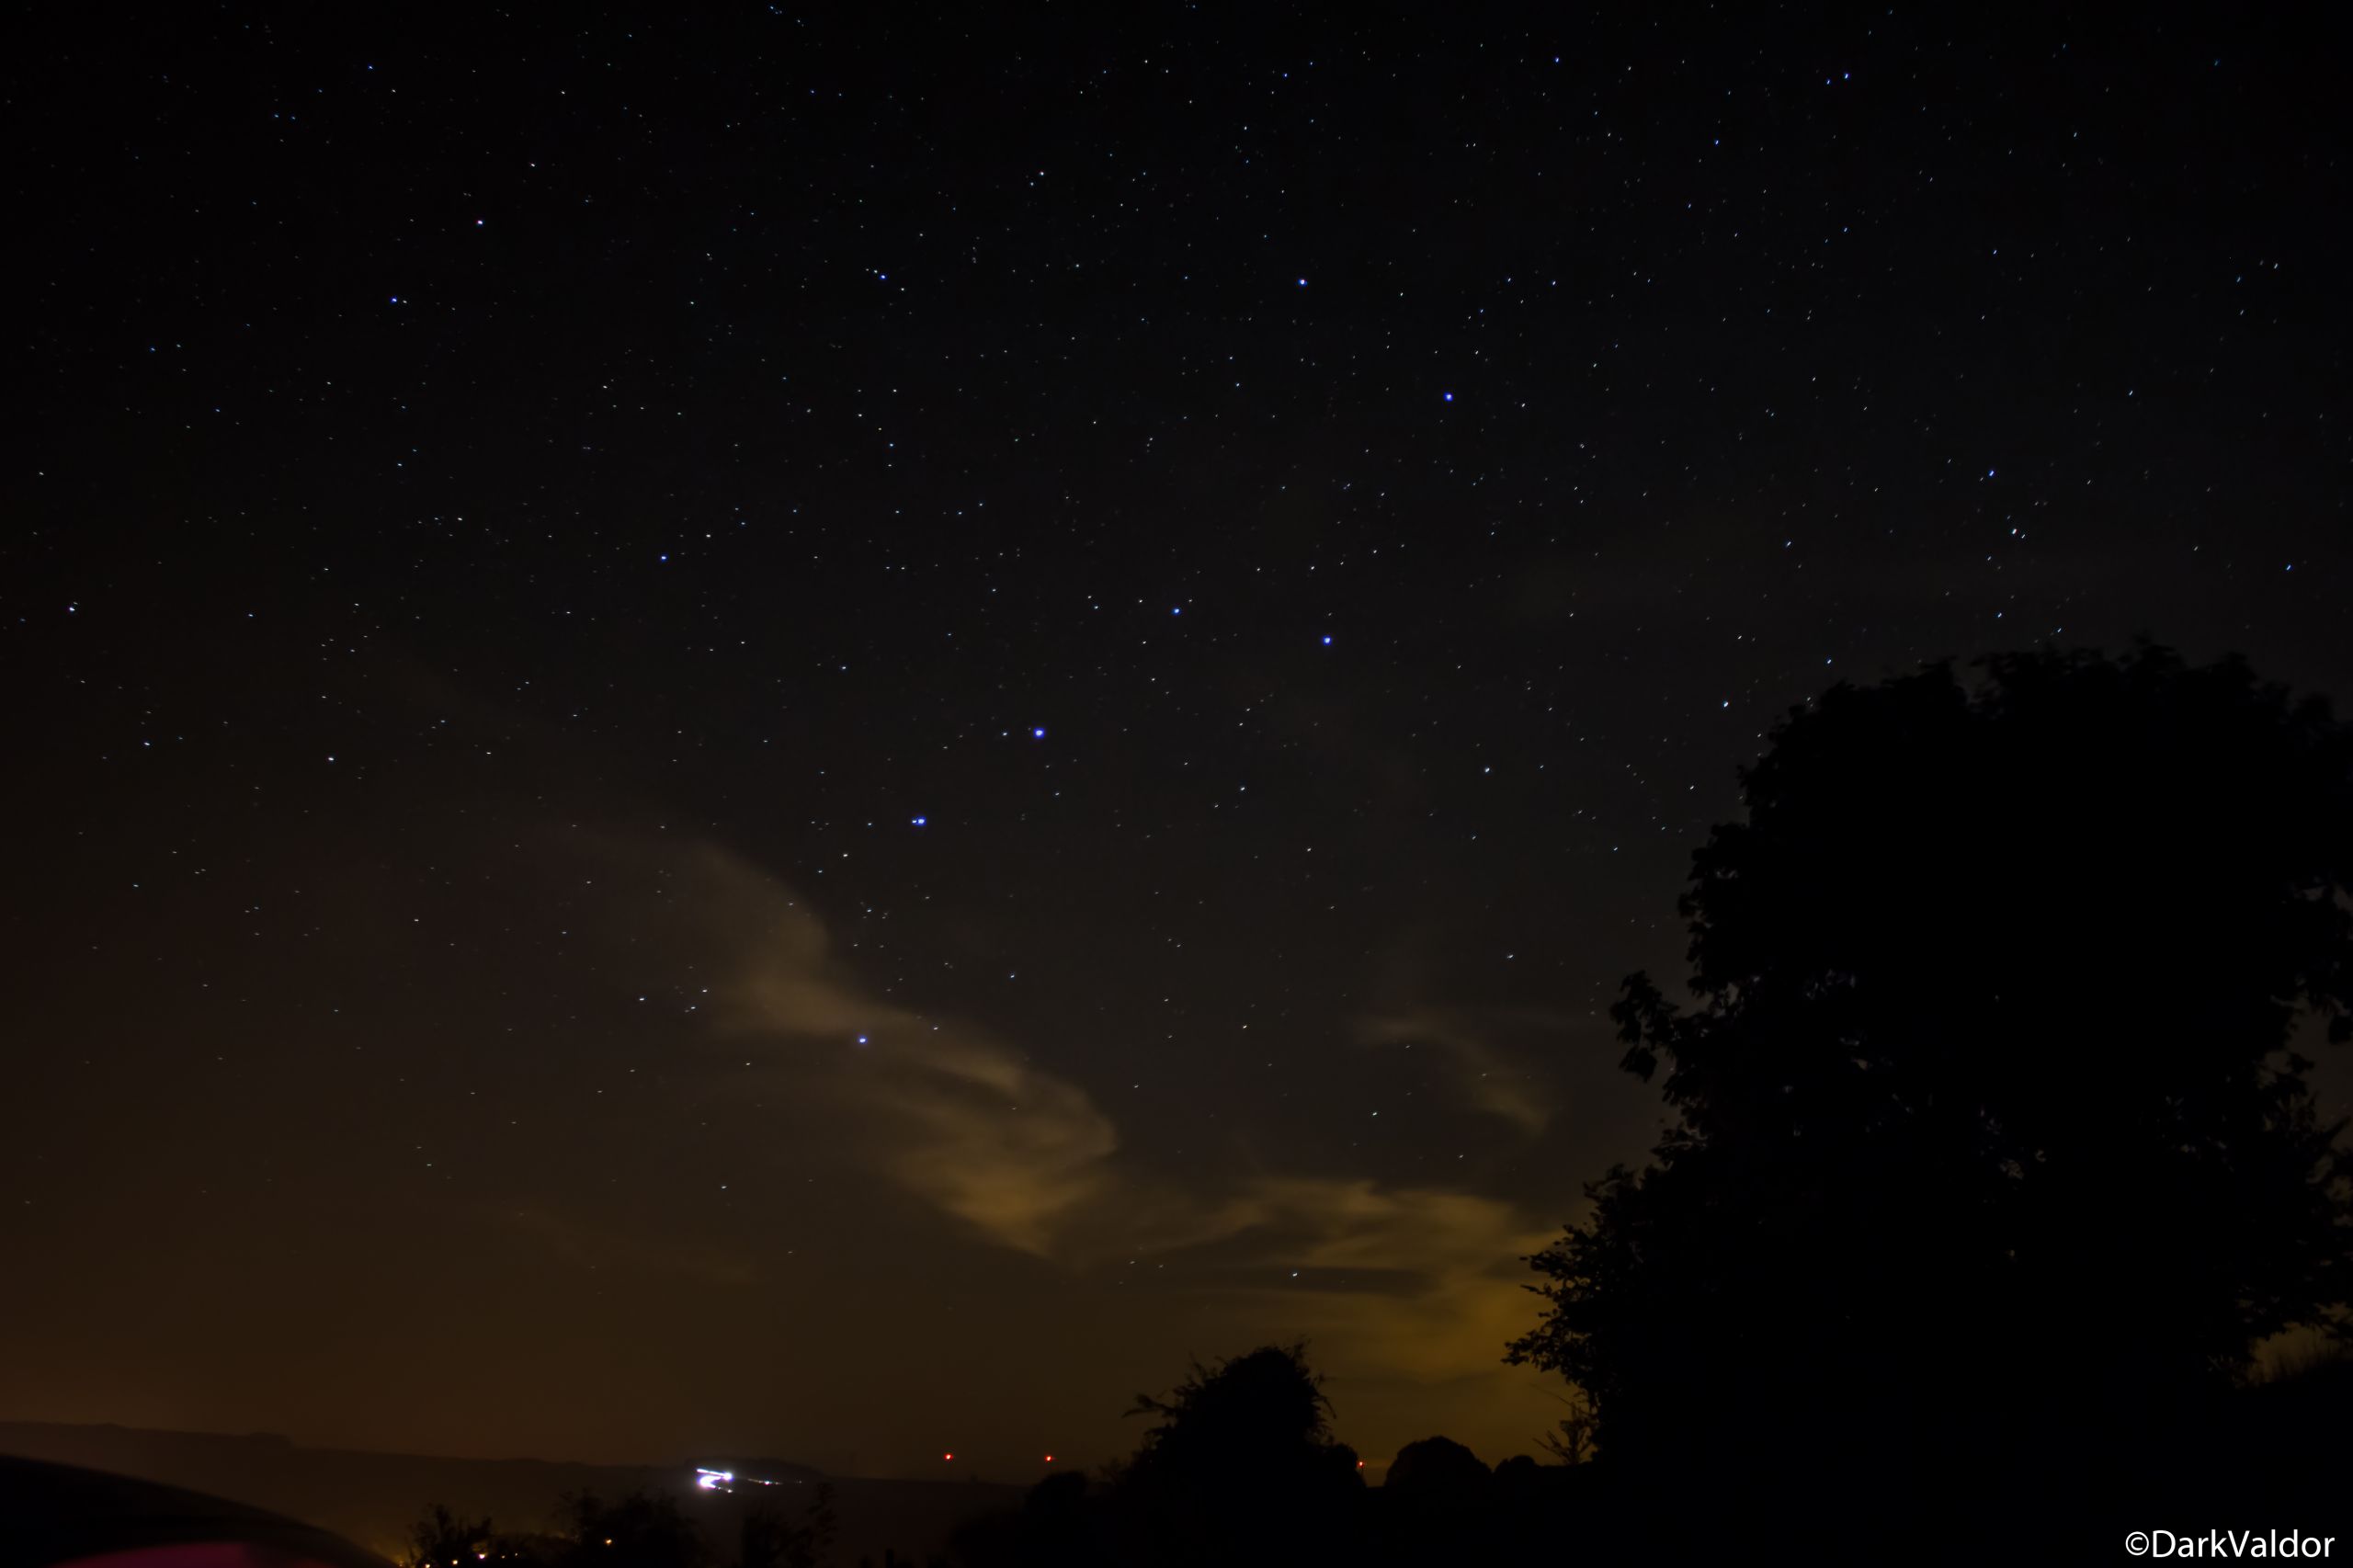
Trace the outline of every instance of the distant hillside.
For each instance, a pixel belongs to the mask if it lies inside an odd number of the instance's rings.
[[[688,1460],[675,1465],[609,1466],[530,1460],[485,1460],[307,1448],[277,1435],[233,1436],[42,1423],[0,1422],[0,1451],[141,1477],[257,1506],[324,1526],[389,1557],[402,1551],[410,1526],[424,1506],[440,1501],[461,1514],[491,1517],[502,1530],[527,1531],[546,1528],[563,1493],[585,1490],[613,1497],[640,1488],[677,1493],[724,1556],[732,1556],[735,1526],[745,1503],[772,1497],[792,1511],[824,1476],[813,1469],[781,1460]],[[831,1478],[840,1528],[832,1561],[847,1565],[889,1548],[919,1557],[939,1550],[958,1523],[1019,1501],[1020,1489],[990,1483]],[[692,1479],[697,1463],[770,1477],[783,1485],[719,1496],[697,1491]]]

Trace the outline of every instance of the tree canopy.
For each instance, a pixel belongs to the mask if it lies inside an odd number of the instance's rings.
[[[1711,832],[1682,898],[1695,1006],[1677,1007],[1643,973],[1629,977],[1614,1010],[1630,1073],[1658,1081],[1677,1118],[1644,1171],[1612,1170],[1590,1187],[1591,1214],[1532,1260],[1545,1312],[1508,1358],[1563,1372],[1596,1402],[1603,1453],[1761,1452],[1772,1439],[1867,1448],[1932,1420],[1958,1445],[1985,1436],[1972,1413],[2068,1393],[2119,1415],[2243,1371],[2260,1340],[2296,1324],[2343,1333],[2353,1238],[2353,1165],[2315,1107],[2304,1042],[2353,1035],[2353,736],[2317,699],[2297,702],[2234,659],[2199,668],[2146,646],[2120,659],[2050,651],[1989,657],[1967,682],[1947,663],[1868,688],[1839,686],[1785,721],[1743,778],[1745,817]]]
[[[1127,1561],[1199,1561],[1206,1551],[1245,1562],[1286,1560],[1306,1541],[1333,1540],[1348,1500],[1363,1489],[1356,1455],[1330,1435],[1330,1407],[1301,1345],[1265,1346],[1208,1367],[1196,1362],[1189,1376],[1166,1396],[1141,1395],[1131,1412],[1157,1418],[1115,1485],[1120,1510],[1131,1531],[1121,1549]]]

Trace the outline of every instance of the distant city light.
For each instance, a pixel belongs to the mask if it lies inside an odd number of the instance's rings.
[[[723,1493],[732,1492],[737,1484],[779,1485],[780,1482],[764,1478],[739,1476],[736,1472],[697,1466],[695,1485],[700,1490]]]

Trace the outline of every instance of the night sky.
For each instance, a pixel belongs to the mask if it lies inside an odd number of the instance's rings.
[[[877,7],[372,18],[364,33],[235,5],[49,15],[6,55],[11,335],[0,616],[8,701],[0,1161],[0,1416],[286,1432],[311,1443],[609,1460],[767,1451],[853,1473],[1029,1475],[1132,1447],[1127,1403],[1205,1358],[1305,1335],[1348,1439],[1374,1463],[1437,1430],[1500,1460],[1563,1415],[1548,1381],[1499,1358],[1535,1317],[1518,1258],[1579,1211],[1581,1184],[1656,1137],[1657,1096],[1621,1074],[1606,1008],[1629,969],[1679,976],[1678,884],[1777,717],[1830,684],[2042,640],[2120,649],[2137,634],[2352,697],[2346,128],[2336,42],[2210,17],[2047,12],[2008,34],[1884,7],[1836,24],[1765,7],[1543,29],[1449,9],[1142,6],[922,15]]]

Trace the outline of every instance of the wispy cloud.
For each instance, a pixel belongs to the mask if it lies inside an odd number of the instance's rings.
[[[1292,1177],[1261,1181],[1247,1199],[1250,1223],[1241,1233],[1254,1256],[1296,1264],[1297,1277],[1243,1290],[1266,1315],[1313,1325],[1318,1345],[1338,1363],[1383,1368],[1392,1375],[1428,1381],[1493,1375],[1504,1343],[1525,1329],[1528,1312],[1520,1257],[1546,1244],[1552,1233],[1510,1204],[1481,1195],[1427,1187],[1384,1187],[1368,1180]]]
[[[707,849],[695,858],[686,892],[740,947],[731,957],[718,1017],[731,1046],[767,1050],[790,1065],[801,1091],[824,1098],[831,1114],[854,1122],[858,1154],[908,1190],[1006,1246],[1048,1256],[1072,1214],[1101,1198],[1119,1138],[1110,1121],[1080,1087],[1029,1064],[1016,1050],[972,1026],[922,1016],[861,991],[834,957],[822,922],[781,885],[733,857]]]
[[[791,1061],[806,1091],[828,1096],[835,1115],[856,1119],[861,1156],[891,1180],[1008,1248],[1079,1264],[1140,1252],[1171,1253],[1245,1240],[1251,1253],[1326,1273],[1399,1271],[1461,1278],[1508,1264],[1543,1233],[1495,1198],[1438,1188],[1383,1188],[1369,1180],[1291,1175],[1254,1176],[1198,1191],[1129,1166],[1114,1122],[1081,1086],[1035,1065],[1012,1046],[967,1023],[919,1015],[864,992],[835,958],[821,920],[780,883],[734,857],[709,848],[695,857],[684,898],[700,903],[737,945],[718,1018],[731,1047],[765,1048]],[[1455,1059],[1481,1106],[1533,1131],[1546,1118],[1524,1074],[1514,1073],[1460,1015],[1428,1012],[1370,1023],[1369,1038],[1429,1042]]]
[[[800,1114],[829,1128],[843,1159],[966,1226],[974,1238],[1086,1274],[1155,1259],[1189,1296],[1192,1321],[1222,1335],[1311,1335],[1321,1358],[1414,1383],[1494,1388],[1502,1344],[1526,1325],[1519,1256],[1543,1244],[1552,1228],[1500,1199],[1447,1187],[1385,1185],[1355,1174],[1306,1171],[1165,1173],[1125,1153],[1116,1122],[1080,1084],[1040,1066],[1013,1043],[965,1020],[920,1014],[865,987],[835,950],[822,919],[788,885],[718,847],[639,846],[630,875],[649,875],[695,969],[710,976],[712,1059],[770,1069]],[[1533,1133],[1547,1114],[1535,1088],[1466,1016],[1423,1009],[1369,1021],[1365,1041],[1426,1044],[1450,1061],[1474,1104]],[[608,1244],[537,1220],[530,1226],[564,1249]],[[669,939],[637,926],[631,940],[666,946]]]
[[[1500,1029],[1558,1031],[1564,1024],[1552,1016],[1521,1011],[1495,1014],[1462,1009],[1427,1006],[1368,1018],[1361,1024],[1359,1040],[1371,1045],[1427,1045],[1449,1059],[1458,1088],[1477,1109],[1510,1122],[1531,1134],[1543,1131],[1552,1114],[1540,1080],[1493,1043],[1493,1033]]]

